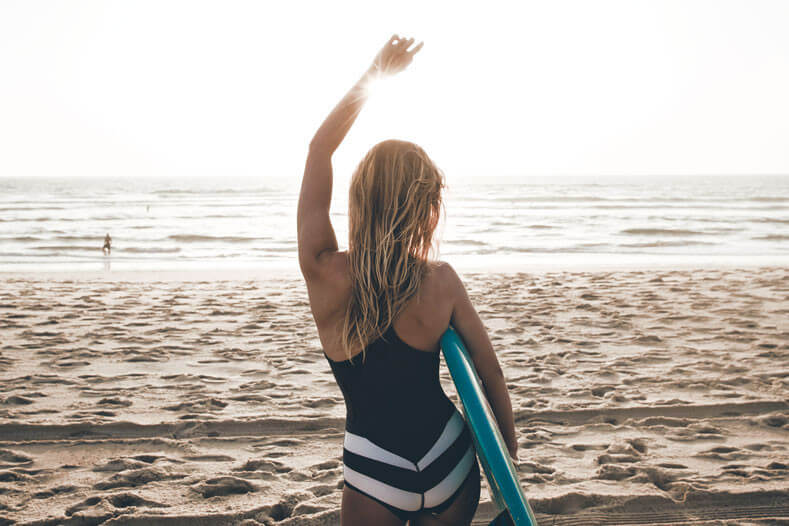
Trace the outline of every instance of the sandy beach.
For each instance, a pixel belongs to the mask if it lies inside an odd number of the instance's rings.
[[[343,400],[321,351],[303,283],[296,275],[247,278],[226,271],[205,279],[141,273],[87,278],[29,275],[4,276],[0,290],[0,524],[233,524],[338,525],[342,478]],[[789,267],[701,270],[682,269],[462,274],[474,302],[488,329],[502,364],[513,401],[520,447],[519,474],[541,524],[789,524]],[[475,524],[488,524],[493,512],[485,486]],[[455,393],[444,365],[441,378],[448,392]]]

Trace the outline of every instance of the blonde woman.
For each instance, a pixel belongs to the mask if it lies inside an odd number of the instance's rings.
[[[443,181],[442,174],[419,145],[390,139],[374,146],[362,160],[352,177],[349,199],[349,250],[339,251],[329,212],[332,188],[332,158],[365,102],[367,84],[375,77],[395,74],[405,69],[423,45],[394,34],[378,54],[370,68],[332,111],[311,141],[298,207],[298,249],[300,266],[308,288],[310,303],[322,347],[345,399],[347,412],[343,457],[344,473],[341,519],[343,525],[454,525],[470,524],[479,502],[480,472],[468,427],[439,384],[439,340],[451,322],[465,340],[513,459],[517,449],[511,405],[503,375],[485,329],[467,295],[464,285],[450,265],[428,259],[441,212]]]

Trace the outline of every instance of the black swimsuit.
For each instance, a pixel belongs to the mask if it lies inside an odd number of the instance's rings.
[[[425,510],[437,513],[449,506],[474,466],[476,459],[468,428],[460,414],[444,393],[439,381],[439,353],[415,349],[401,340],[391,326],[381,337],[366,348],[364,362],[360,353],[351,360],[329,362],[338,384],[344,395],[347,413],[343,460],[345,484],[383,504],[402,519],[407,520],[417,513]]]

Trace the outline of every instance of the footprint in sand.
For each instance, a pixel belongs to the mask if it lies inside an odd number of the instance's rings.
[[[0,471],[0,482],[18,482],[16,483],[32,482],[36,479],[28,475],[14,471]]]
[[[94,496],[95,497],[90,497],[82,501],[75,505],[70,507],[65,510],[65,514],[68,516],[72,516],[76,513],[91,509],[91,508],[104,507],[106,512],[108,511],[107,506],[102,497]]]
[[[595,478],[603,480],[612,480],[617,481],[626,479],[635,476],[637,473],[637,469],[632,466],[621,466],[614,464],[603,464],[598,470],[595,476]]]
[[[240,472],[256,472],[259,478],[272,478],[276,474],[292,472],[292,468],[283,463],[273,459],[264,457],[259,459],[250,459],[242,465],[233,469],[233,471]],[[267,474],[272,476],[262,476]]]
[[[34,400],[24,397],[16,395],[12,395],[4,399],[2,403],[5,405],[28,405],[34,403]]]
[[[307,490],[317,497],[320,497],[334,493],[336,490],[336,485],[318,485],[307,488]]]
[[[229,403],[213,398],[210,399],[207,399],[185,402],[178,404],[164,407],[163,409],[171,411],[187,411],[191,412],[210,411],[216,411],[224,409]]]
[[[616,442],[608,446],[605,453],[597,457],[596,462],[600,465],[613,464],[634,463],[639,462],[643,459],[643,455],[647,452],[646,440],[642,439],[629,439],[622,442]]]
[[[286,495],[275,505],[271,506],[269,510],[263,512],[268,518],[276,522],[282,521],[290,518],[296,515],[304,513],[315,513],[300,507],[310,505],[304,502],[312,497],[312,494],[307,492],[299,492]],[[296,512],[297,508],[302,511]],[[300,522],[293,524],[301,524]]]
[[[186,477],[186,474],[176,473],[171,473],[159,468],[151,467],[129,470],[117,473],[105,481],[94,484],[95,489],[103,490],[124,487],[137,487],[145,485],[149,483],[171,479],[180,479]]]
[[[758,424],[770,427],[777,428],[789,429],[789,415],[782,413],[773,413],[775,414],[766,415],[762,417],[755,420],[754,422]]]
[[[122,493],[104,497],[100,496],[96,496],[90,497],[75,505],[65,510],[66,516],[71,516],[79,512],[83,512],[88,510],[92,511],[91,516],[95,516],[102,511],[109,514],[114,514],[115,509],[133,507],[153,507],[160,508],[169,506],[129,493]],[[98,522],[89,522],[93,524]]]
[[[33,458],[23,453],[7,449],[0,449],[0,467],[15,467],[21,465],[31,464],[33,462]]]
[[[132,405],[132,401],[118,398],[114,397],[112,398],[103,398],[97,402],[97,405],[101,405],[113,407],[128,407]]]
[[[169,507],[165,504],[163,504],[143,498],[133,494],[127,493],[121,493],[106,497],[106,500],[116,508],[139,507]]]
[[[118,472],[137,469],[141,469],[147,467],[148,464],[140,461],[129,458],[114,458],[96,466],[91,469],[95,472]]]
[[[209,498],[217,496],[224,496],[234,494],[243,494],[258,491],[259,487],[245,480],[239,478],[227,476],[209,479],[193,485],[192,489],[201,495],[205,498]]]
[[[664,491],[668,491],[672,489],[672,484],[685,475],[674,470],[667,470],[654,467],[636,467],[638,473],[630,479],[632,482],[651,483],[659,489]]]
[[[205,454],[203,455],[198,455],[184,456],[183,460],[202,462],[230,462],[236,460],[235,458],[226,455],[216,454],[218,455]]]
[[[722,446],[718,446],[705,451],[700,452],[695,455],[697,457],[729,461],[750,458],[752,454],[735,447]]]
[[[38,499],[44,499],[52,497],[57,495],[74,492],[79,488],[73,485],[61,485],[40,491],[32,494],[32,497]]]

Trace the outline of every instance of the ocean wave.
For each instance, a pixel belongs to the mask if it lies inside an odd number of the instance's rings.
[[[486,246],[489,244],[483,241],[468,239],[450,239],[445,241],[442,243],[449,244],[467,245],[480,246]]]
[[[20,211],[41,210],[65,210],[67,207],[58,207],[36,206],[30,207],[0,207],[0,211]]]
[[[0,240],[5,241],[40,241],[44,239],[44,238],[37,237],[33,236],[17,236],[13,237],[8,237],[0,238]]]
[[[592,202],[615,201],[624,201],[630,199],[622,199],[608,198],[596,196],[530,196],[516,197],[508,195],[497,197],[487,197],[481,196],[472,199],[476,201],[515,202]]]
[[[748,200],[760,202],[789,202],[789,197],[781,196],[756,196],[758,197],[743,198],[742,200],[746,201]]]
[[[583,208],[598,209],[679,209],[687,210],[691,209],[706,210],[753,210],[757,211],[786,210],[788,206],[736,206],[728,205],[723,202],[719,205],[701,205],[689,202],[688,204],[678,205],[662,204],[643,204],[639,205],[635,204],[607,205],[594,205]],[[568,207],[560,206],[546,206],[542,207],[533,207],[536,209],[562,209]]]
[[[266,237],[229,236],[217,236],[193,234],[176,234],[167,236],[167,239],[186,243],[193,242],[250,242],[271,239]]]
[[[496,196],[482,195],[466,198],[467,201],[476,202],[508,202],[527,203],[531,202],[540,203],[546,202],[565,203],[580,203],[584,202],[599,203],[630,203],[647,204],[651,207],[662,207],[662,203],[681,203],[680,207],[687,207],[691,203],[714,204],[755,202],[776,203],[789,202],[789,197],[783,196],[763,196],[728,198],[724,197],[687,197],[662,195],[644,196],[608,197],[581,195],[571,196],[549,195],[536,195],[514,196],[510,194]]]
[[[756,240],[779,241],[789,241],[789,235],[779,234],[768,234],[768,235],[753,237],[752,239]]]
[[[95,221],[107,221],[128,219],[127,217],[119,216],[98,216],[94,217],[74,217],[70,218],[62,217],[45,217],[4,219],[0,218],[0,222],[45,222],[49,221],[56,222],[77,222],[84,221],[88,222]]]
[[[139,253],[176,253],[182,250],[178,247],[160,247],[162,248],[154,247],[147,248],[135,247],[124,247],[126,248],[116,249],[120,252]]]
[[[759,223],[770,223],[785,224],[789,224],[789,218],[772,218],[766,217],[768,218],[756,218],[748,219],[747,221]]]
[[[173,218],[178,219],[200,219],[200,220],[212,218],[219,219],[234,219],[253,218],[257,216],[253,215],[226,214],[225,214],[211,214],[207,215],[197,215],[199,216],[192,215],[172,216]],[[260,204],[256,204],[255,206],[260,206]]]
[[[104,234],[100,234],[98,235],[72,236],[73,235],[58,235],[53,237],[53,239],[61,241],[96,241],[103,245]]]
[[[18,218],[6,219],[0,218],[0,222],[33,222],[48,221],[52,219],[48,217],[42,217],[40,218]]]
[[[645,228],[631,228],[620,231],[621,234],[636,235],[659,235],[676,236],[699,235],[704,235],[707,233],[692,230],[678,229]]]
[[[95,245],[90,246],[80,245],[48,245],[29,247],[33,250],[43,250],[66,251],[94,251],[99,252],[102,250],[100,242]]]
[[[699,241],[654,241],[656,242],[633,243],[622,243],[617,246],[628,248],[647,248],[670,247],[696,246],[703,245],[715,245],[719,243]]]
[[[270,193],[275,190],[271,188],[259,188],[255,189],[205,189],[195,190],[173,189],[154,190],[150,192],[150,194],[157,195],[201,195],[224,194],[259,194]]]
[[[520,254],[603,254],[640,253],[649,254],[649,251],[641,251],[647,249],[675,248],[701,246],[721,246],[720,242],[716,243],[696,241],[683,242],[679,241],[658,241],[652,242],[627,244],[589,243],[558,247],[524,246],[504,246],[483,248],[476,250],[463,251],[462,254],[487,255]],[[662,254],[654,250],[653,254]],[[458,252],[448,251],[453,255]]]
[[[99,253],[102,251],[101,244],[91,246],[81,245],[45,245],[30,247],[33,250],[45,250],[59,252],[94,252]],[[112,253],[149,253],[153,254],[160,253],[175,253],[180,251],[181,249],[177,247],[112,247]]]
[[[285,253],[294,252],[297,250],[297,246],[295,244],[291,247],[258,247],[252,248],[253,251],[257,251],[279,253]]]
[[[520,254],[543,254],[578,253],[593,252],[589,249],[608,247],[611,248],[611,245],[604,243],[586,243],[586,244],[562,247],[539,247],[533,246],[529,247],[507,246],[496,247],[489,250],[482,250],[477,253],[481,254],[513,253]]]

